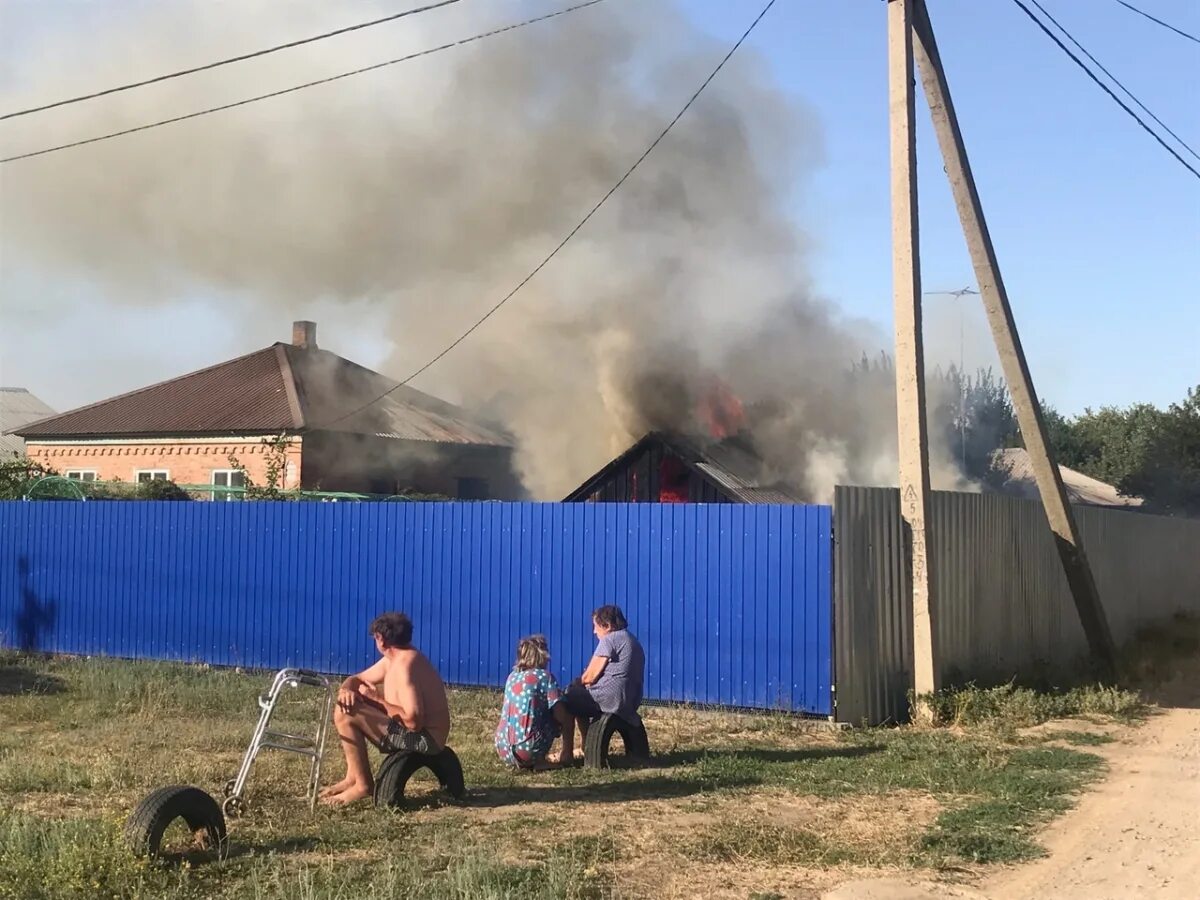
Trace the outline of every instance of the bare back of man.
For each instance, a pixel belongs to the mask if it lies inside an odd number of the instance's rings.
[[[410,645],[411,624],[403,614],[390,613],[378,618],[371,628],[382,658],[368,669],[346,679],[339,691],[334,720],[346,759],[347,773],[343,780],[321,792],[326,803],[343,804],[370,797],[374,786],[367,750],[368,742],[386,752],[407,749],[430,753],[437,753],[444,747],[450,731],[450,712],[444,684],[435,667],[420,651]]]
[[[445,747],[450,731],[450,711],[445,685],[439,673],[426,656],[415,648],[408,648],[399,651],[389,663],[383,684],[384,699],[388,704],[403,708],[411,706],[422,710],[422,728],[432,739],[438,751]]]

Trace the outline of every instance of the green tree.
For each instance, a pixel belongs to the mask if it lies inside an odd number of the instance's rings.
[[[1171,404],[1165,411],[1145,402],[1125,408],[1103,407],[1098,410],[1087,409],[1078,417],[1067,419],[1051,408],[1043,408],[1050,437],[1060,463],[1115,486],[1124,495],[1142,497],[1150,511],[1173,514],[1200,514],[1200,386],[1189,389],[1183,402]]]
[[[1127,408],[1103,407],[1098,410],[1087,409],[1076,419],[1072,430],[1080,457],[1080,470],[1093,477],[1118,486],[1146,465],[1161,426],[1162,412],[1150,404],[1136,404]]]
[[[938,370],[933,374],[928,394],[936,398],[931,415],[931,429],[937,429],[954,457],[959,460],[965,474],[977,480],[990,477],[992,452],[1001,448],[1019,446],[1019,431],[1006,383],[989,368],[979,368],[973,377],[952,366],[944,372]]]
[[[0,500],[18,500],[23,498],[31,487],[41,478],[59,474],[52,468],[22,456],[6,460],[0,464]]]
[[[190,496],[173,481],[161,480],[130,484],[115,480],[111,482],[68,482],[61,479],[41,485],[35,494],[35,499],[62,499],[79,500],[81,494],[85,499],[108,500],[191,500]],[[0,463],[0,500],[22,500],[38,481],[59,474],[52,468],[22,456]]]
[[[1189,389],[1182,403],[1174,403],[1155,418],[1151,438],[1141,457],[1139,466],[1124,476],[1117,484],[1122,492],[1143,496],[1155,510],[1170,513],[1200,514],[1200,385]]]
[[[1048,439],[1057,461],[1060,465],[1082,471],[1083,453],[1076,439],[1072,421],[1064,416],[1055,408],[1047,404],[1042,404],[1042,413]]]
[[[1144,498],[1148,511],[1172,514],[1200,515],[1200,385],[1189,389],[1184,400],[1163,410],[1144,402],[1124,408],[1105,406],[1068,419],[1047,403],[1041,407],[1048,437],[1058,463],[1115,486],[1122,494]],[[944,442],[969,477],[986,481],[993,480],[990,462],[994,450],[1023,445],[1007,385],[989,369],[979,369],[972,377],[952,366],[947,370],[937,369],[926,377],[931,440]],[[870,391],[895,385],[891,358],[882,353],[876,360],[864,357],[849,370],[849,388]]]
[[[235,455],[229,455],[228,460],[230,467],[241,474],[244,482],[245,490],[244,497],[249,500],[279,500],[294,499],[294,495],[285,491],[287,452],[292,443],[285,433],[280,435],[270,438],[264,438],[261,442],[265,449],[265,479],[263,484],[257,484],[251,477],[245,467]]]

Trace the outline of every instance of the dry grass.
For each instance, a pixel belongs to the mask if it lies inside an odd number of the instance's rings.
[[[141,797],[162,784],[189,782],[215,793],[236,770],[257,715],[255,699],[269,675],[150,663],[9,657],[0,664],[0,835],[0,897],[240,897],[327,900],[411,895],[434,898],[515,897],[536,898],[809,896],[850,872],[1016,858],[1036,851],[1029,832],[1099,770],[1099,760],[1050,737],[1009,741],[990,732],[898,730],[837,732],[783,715],[746,715],[690,709],[650,708],[645,718],[656,760],[648,768],[513,775],[498,765],[490,745],[498,701],[490,691],[453,691],[454,746],[464,764],[471,793],[463,804],[446,800],[429,778],[413,780],[406,809],[391,814],[364,807],[308,813],[302,802],[305,761],[264,751],[249,783],[251,815],[231,825],[233,853],[226,862],[191,866],[142,866],[119,847],[119,824]],[[313,696],[297,690],[274,725],[301,732],[313,726]],[[325,781],[341,776],[341,763],[334,749]]]

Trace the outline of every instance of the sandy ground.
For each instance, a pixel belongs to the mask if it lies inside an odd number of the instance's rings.
[[[1200,681],[1189,679],[1189,686],[1174,685],[1158,698],[1163,711],[1120,743],[1098,748],[1110,763],[1110,774],[1099,786],[1083,796],[1075,809],[1051,825],[1040,838],[1049,856],[1026,865],[1001,870],[970,886],[890,878],[849,882],[823,894],[825,900],[920,900],[959,898],[975,900],[1115,900],[1129,898],[1194,898],[1200,895],[1200,737]]]

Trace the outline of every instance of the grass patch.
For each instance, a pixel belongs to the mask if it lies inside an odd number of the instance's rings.
[[[848,854],[813,831],[802,827],[782,826],[766,821],[726,822],[702,832],[699,838],[687,845],[692,858],[734,863],[748,862],[801,865],[829,865],[846,861]]]
[[[1013,751],[1004,762],[982,775],[979,785],[985,793],[984,797],[943,813],[921,842],[921,855],[926,863],[938,866],[965,860],[978,863],[1013,862],[1042,855],[1043,851],[1032,839],[1032,829],[1071,806],[1073,796],[1102,770],[1103,762],[1098,756],[1061,748],[1037,748]]]
[[[0,900],[46,900],[62,898],[129,898],[133,900],[168,896],[172,888],[165,874],[132,857],[122,843],[120,828],[115,822],[95,819],[49,820],[33,816],[9,813],[0,816]],[[180,888],[186,880],[185,876],[175,881]]]
[[[922,697],[921,701],[932,714],[934,724],[940,726],[966,726],[986,724],[1015,728],[1032,726],[1056,719],[1087,715],[1100,715],[1128,721],[1144,715],[1147,708],[1135,691],[1099,685],[1040,691],[1011,684],[988,688],[972,685],[947,689]]]
[[[923,792],[943,800],[950,808],[939,816],[906,861],[914,864],[940,866],[965,861],[981,863],[1015,861],[1038,853],[1032,836],[1037,826],[1070,806],[1074,795],[1104,770],[1100,757],[1067,748],[1047,747],[1024,748],[987,733],[957,735],[942,731],[896,730],[865,733],[852,739],[863,753],[832,755],[804,764],[783,765],[770,771],[770,779],[801,793],[830,796],[903,791]],[[861,848],[858,862],[873,849]]]
[[[90,790],[95,785],[92,773],[88,767],[70,761],[18,754],[15,749],[0,750],[0,794],[10,794],[41,792],[46,793],[72,792]]]
[[[237,770],[271,674],[169,664],[0,655],[0,721],[0,863],[0,898],[150,897],[333,900],[403,896],[437,898],[599,898],[687,893],[718,865],[738,864],[739,877],[710,895],[743,897],[772,887],[771,867],[826,866],[838,864],[923,866],[1016,859],[1036,852],[1032,830],[1069,804],[1072,794],[1100,771],[1100,759],[1070,747],[1014,741],[992,728],[821,731],[790,717],[657,708],[644,712],[655,760],[648,768],[515,775],[498,764],[491,743],[500,698],[491,691],[453,690],[453,745],[463,764],[471,795],[462,803],[445,799],[430,776],[413,778],[407,808],[394,813],[361,807],[308,813],[302,800],[307,766],[302,758],[266,751],[260,756],[247,786],[251,813],[230,825],[231,856],[221,862],[150,866],[133,858],[120,842],[123,818],[144,795],[165,783],[193,783],[215,793]],[[272,727],[303,734],[315,725],[314,691],[289,691]],[[331,740],[325,782],[341,777],[342,763]],[[1085,712],[1123,708],[1120,703],[1088,701]],[[1058,731],[1046,739],[1072,741]]]
[[[1184,613],[1178,613],[1168,622],[1139,630],[1133,641],[1121,649],[1118,664],[1124,680],[1133,684],[1152,688],[1170,680],[1178,674],[1180,661],[1200,658],[1200,616]]]
[[[932,715],[934,725],[963,727],[985,725],[1006,729],[1028,727],[1056,719],[1080,716],[1102,716],[1129,723],[1148,716],[1150,709],[1139,694],[1139,690],[1152,690],[1179,676],[1185,667],[1193,667],[1200,654],[1200,616],[1180,612],[1165,623],[1144,628],[1119,650],[1117,665],[1120,687],[1086,682],[1091,664],[1085,660],[1072,667],[1044,668],[1025,684],[1010,683],[987,688],[974,683],[958,684],[918,699]]]
[[[1110,734],[1079,731],[1056,731],[1046,734],[1045,739],[1049,741],[1061,741],[1076,746],[1099,746],[1111,743],[1115,740]]]
[[[386,859],[366,861],[329,859],[290,870],[272,859],[261,860],[251,868],[243,880],[243,895],[262,900],[391,900],[398,897],[418,897],[433,900],[500,900],[504,898],[529,898],[533,900],[599,900],[612,896],[612,890],[594,867],[590,870],[578,855],[556,853],[539,863],[510,865],[502,863],[480,848],[475,848],[446,861],[444,865],[429,866],[425,861],[401,854]]]

